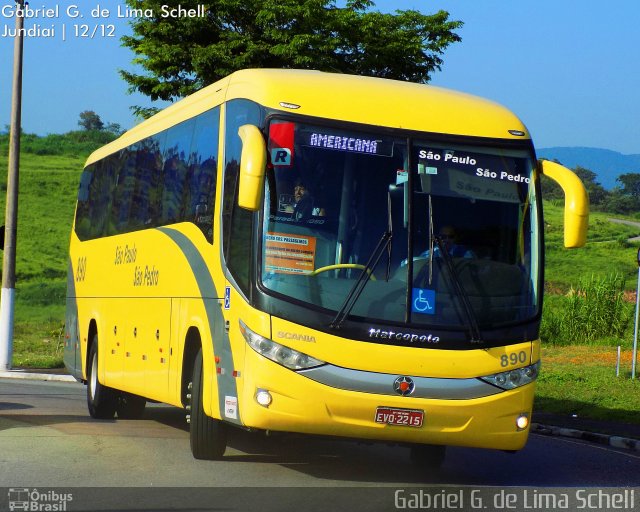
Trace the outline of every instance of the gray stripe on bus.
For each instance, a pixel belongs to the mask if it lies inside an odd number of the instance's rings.
[[[225,396],[238,398],[236,381],[232,374],[234,367],[230,343],[228,334],[224,328],[225,322],[218,299],[223,297],[222,293],[218,292],[210,272],[203,257],[196,247],[183,233],[171,228],[162,227],[157,229],[165,234],[177,244],[189,264],[196,279],[205,308],[215,355],[220,358],[219,367],[224,368],[225,373],[216,373],[218,388],[218,396],[221,416],[223,420],[241,425],[239,410],[239,403],[237,410],[237,419],[225,417]]]
[[[63,356],[64,363],[69,373],[77,379],[82,379],[83,362],[80,359],[80,354],[78,326],[77,320],[78,316],[78,311],[75,287],[75,276],[71,259],[68,260],[67,284],[65,312],[65,329],[68,337],[65,336],[65,342]]]

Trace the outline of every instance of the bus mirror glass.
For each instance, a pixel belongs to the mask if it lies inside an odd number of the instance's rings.
[[[557,182],[563,190],[565,197],[564,220],[564,245],[568,248],[575,248],[584,246],[586,242],[586,237],[588,225],[589,203],[588,195],[582,182],[575,173],[563,166],[554,162],[542,159],[539,163],[539,168],[541,173]]]
[[[240,175],[238,201],[239,206],[251,211],[257,211],[260,207],[261,194],[263,189],[266,164],[266,144],[261,132],[255,125],[244,125],[239,128],[238,133],[242,141],[242,147],[240,167]]]

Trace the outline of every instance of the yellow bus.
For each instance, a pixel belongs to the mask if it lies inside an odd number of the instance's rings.
[[[537,161],[528,129],[508,110],[489,101],[441,88],[389,80],[300,70],[246,70],[235,73],[170,106],[91,155],[81,177],[70,247],[66,327],[65,364],[74,376],[87,384],[88,409],[94,418],[137,417],[150,400],[185,408],[190,424],[191,449],[196,459],[222,458],[229,428],[303,433],[382,441],[410,446],[413,461],[438,466],[448,445],[517,450],[525,446],[540,361],[539,331],[543,286],[543,227],[539,179],[543,172],[560,183],[565,192],[565,246],[584,245],[589,203],[580,179],[558,164]]]

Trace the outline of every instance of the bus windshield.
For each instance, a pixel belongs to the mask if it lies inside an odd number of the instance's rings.
[[[540,258],[538,215],[531,154],[528,150],[473,145],[465,146],[414,138],[276,120],[269,125],[268,149],[271,159],[265,189],[261,259],[261,285],[269,293],[330,312],[343,313],[352,321],[389,322],[419,327],[468,328],[471,324],[481,329],[530,320],[538,314]],[[362,275],[362,286],[355,285]]]

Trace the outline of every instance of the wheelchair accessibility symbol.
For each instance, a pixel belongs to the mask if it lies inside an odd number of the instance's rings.
[[[226,288],[225,286],[224,303],[224,309],[226,310],[230,309],[230,288],[228,285]]]
[[[435,303],[436,297],[435,290],[413,288],[412,293],[412,312],[435,315]]]

